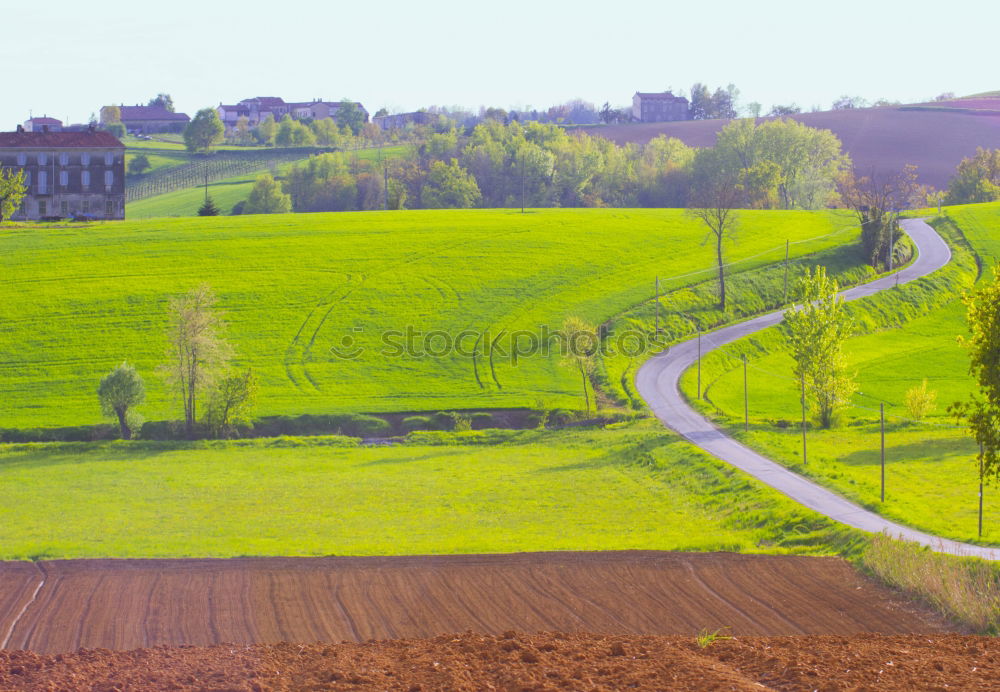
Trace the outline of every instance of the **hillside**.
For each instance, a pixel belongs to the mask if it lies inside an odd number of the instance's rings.
[[[977,147],[1000,148],[1000,98],[943,102],[896,108],[880,108],[803,113],[791,117],[806,125],[830,130],[840,138],[846,150],[860,170],[897,170],[907,164],[917,165],[920,182],[944,189],[962,158],[972,155]],[[586,133],[611,139],[620,145],[629,142],[642,144],[661,134],[680,139],[690,146],[705,147],[714,145],[716,134],[729,120],[705,120],[668,123],[643,123],[583,128]],[[973,106],[986,114],[971,113]]]
[[[95,390],[99,377],[126,358],[146,377],[149,399],[141,413],[153,420],[179,415],[155,369],[166,360],[167,300],[207,281],[219,295],[239,363],[253,366],[261,378],[261,414],[400,411],[544,404],[583,409],[578,379],[556,352],[514,359],[508,350],[514,330],[527,330],[522,349],[543,325],[555,331],[570,314],[599,323],[652,298],[654,276],[659,275],[666,290],[694,286],[713,277],[712,247],[704,244],[705,228],[681,210],[579,210],[530,211],[429,211],[310,214],[139,221],[66,227],[10,227],[0,238],[0,268],[9,298],[0,305],[0,427],[74,425],[101,421]],[[729,271],[745,271],[782,259],[786,239],[791,239],[793,259],[853,242],[853,221],[839,212],[744,212],[738,241],[726,250],[730,261],[745,260]],[[672,305],[698,317],[715,302],[709,282],[698,293],[680,291]],[[483,341],[505,338],[491,368]],[[464,332],[461,354],[446,346]],[[362,350],[353,359],[338,358],[336,351]]]

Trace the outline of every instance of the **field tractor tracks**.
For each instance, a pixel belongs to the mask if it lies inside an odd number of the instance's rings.
[[[13,619],[9,628],[4,637],[0,642],[0,650],[6,650],[18,625],[31,607],[38,599],[39,594],[46,583],[47,579],[47,575],[43,566],[38,562],[33,562],[39,573],[39,582],[35,587],[31,596]]]

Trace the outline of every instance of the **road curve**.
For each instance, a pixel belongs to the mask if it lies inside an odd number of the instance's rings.
[[[697,338],[680,343],[646,361],[636,374],[636,388],[658,419],[665,425],[708,453],[745,472],[807,507],[851,527],[874,533],[880,532],[927,546],[938,552],[1000,560],[1000,549],[978,546],[942,538],[898,524],[853,503],[841,496],[793,472],[733,439],[689,406],[680,392],[679,380],[683,372],[697,361]],[[945,266],[951,259],[950,249],[934,229],[921,220],[902,221],[904,229],[917,246],[918,257],[911,265],[896,273],[845,291],[840,295],[850,301],[923,277]],[[776,311],[702,336],[702,354],[778,323],[783,320],[783,311]]]

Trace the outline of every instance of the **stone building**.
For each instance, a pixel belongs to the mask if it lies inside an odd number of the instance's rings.
[[[226,128],[226,132],[231,132],[236,126],[240,118],[246,117],[248,127],[255,127],[271,116],[276,122],[280,122],[286,114],[297,120],[319,120],[329,118],[335,119],[341,104],[340,102],[329,102],[319,99],[307,102],[286,102],[280,97],[256,97],[249,99],[245,99],[236,104],[230,105],[220,104],[216,109],[220,119]],[[368,113],[361,103],[354,103],[363,114],[366,123],[368,120]]]
[[[51,132],[59,132],[63,130],[63,122],[58,119],[47,117],[33,117],[26,121],[23,126],[26,132],[40,132],[44,131]]]
[[[689,102],[687,98],[673,95],[671,91],[657,93],[637,92],[633,97],[633,103],[632,114],[635,119],[642,122],[652,122],[681,121],[690,119]]]
[[[119,107],[121,121],[127,132],[134,134],[181,133],[190,121],[190,117],[184,113],[174,113],[160,106],[123,106]]]
[[[111,134],[91,128],[82,132],[28,132],[19,125],[17,132],[0,132],[0,167],[7,170],[24,170],[27,194],[20,208],[11,217],[16,220],[33,220],[81,216],[102,219],[123,219],[125,211],[125,146]]]

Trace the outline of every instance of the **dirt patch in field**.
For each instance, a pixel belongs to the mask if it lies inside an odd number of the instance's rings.
[[[59,654],[83,648],[132,649],[162,645],[264,644],[284,641],[315,642],[424,638],[461,630],[498,634],[508,630],[693,635],[704,629],[726,628],[734,635],[854,634],[873,631],[887,634],[940,633],[955,629],[946,622],[858,574],[845,562],[836,558],[654,552],[613,552],[363,558],[276,558],[213,560],[90,560],[0,564],[0,584],[15,583],[0,621],[12,623],[7,648]]]
[[[859,635],[855,636],[739,637],[700,648],[691,637],[508,632],[500,635],[460,634],[420,640],[373,641],[361,643],[160,648],[123,652],[85,650],[63,656],[0,651],[0,689],[21,690],[423,690],[767,690],[891,690],[1000,689],[1000,643],[995,639],[956,635],[902,636]]]

